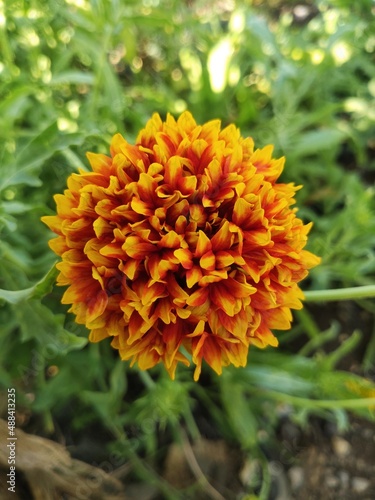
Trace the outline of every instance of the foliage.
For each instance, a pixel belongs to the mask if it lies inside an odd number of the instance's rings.
[[[374,372],[374,331],[345,331],[348,340],[341,344],[342,327],[335,321],[323,332],[308,307],[297,315],[293,331],[279,336],[282,345],[278,352],[251,350],[247,369],[225,371],[222,377],[207,376],[200,384],[192,384],[189,369],[179,369],[177,381],[172,382],[156,367],[150,377],[118,361],[108,345],[86,345],[86,331],[74,323],[60,302],[62,291],[54,286],[54,258],[47,245],[50,234],[40,221],[40,216],[54,211],[52,195],[63,190],[69,173],[80,168],[88,169],[85,151],[105,152],[110,136],[119,131],[132,140],[154,111],[177,114],[188,108],[200,123],[215,117],[239,126],[243,136],[251,135],[258,146],[275,143],[276,155],[286,155],[285,181],[305,184],[298,196],[301,218],[315,221],[309,248],[324,259],[305,284],[304,290],[372,284],[375,272],[375,204],[373,183],[375,167],[374,119],[375,69],[371,57],[375,44],[372,1],[320,0],[313,2],[273,1],[235,2],[156,0],[131,1],[77,0],[0,1],[1,42],[0,85],[0,137],[2,145],[0,172],[0,381],[2,388],[17,386],[18,406],[39,416],[39,432],[53,433],[57,423],[67,418],[73,433],[84,433],[87,426],[99,425],[111,434],[106,446],[132,461],[138,478],[155,483],[167,494],[153,469],[145,466],[140,457],[153,466],[164,451],[158,448],[161,434],[179,443],[184,428],[195,439],[200,433],[194,416],[204,413],[218,433],[247,452],[262,457],[263,438],[271,442],[282,414],[307,427],[312,414],[335,421],[341,429],[348,425],[348,411],[373,420],[375,389],[370,380]],[[338,370],[335,366],[361,342],[367,348],[360,375]],[[356,306],[373,318],[375,311],[373,303],[363,300]],[[336,350],[327,354],[326,343],[333,342]],[[266,487],[260,493],[266,499]]]

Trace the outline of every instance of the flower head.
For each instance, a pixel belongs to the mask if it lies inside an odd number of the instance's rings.
[[[250,344],[260,347],[279,344],[271,330],[291,328],[291,308],[300,309],[303,295],[297,283],[307,275],[307,270],[319,263],[319,258],[304,249],[311,224],[304,225],[292,207],[297,186],[277,182],[284,166],[284,158],[272,159],[272,146],[255,150],[252,138],[243,138],[233,124],[221,130],[220,120],[213,120],[199,127],[189,112],[185,112],[176,120],[169,114],[164,123],[156,113],[138,136],[135,145],[130,145],[119,133],[113,137],[109,155],[87,153],[93,172],[82,171],[70,175],[65,193],[56,195],[57,215],[41,218],[59,236],[49,242],[51,247],[60,257],[58,285],[69,285],[62,298],[78,321],[90,330],[89,341],[96,342],[111,336],[113,347],[119,350],[121,358],[147,369],[162,361],[173,379],[178,362],[189,364],[188,356],[196,366],[194,378],[198,380],[203,359],[219,374],[226,365],[245,366]]]

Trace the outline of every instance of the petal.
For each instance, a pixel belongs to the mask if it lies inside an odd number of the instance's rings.
[[[138,340],[152,327],[152,323],[146,323],[137,311],[134,311],[130,318],[128,329],[129,333],[129,337],[128,342],[129,345],[134,344]]]
[[[244,232],[244,236],[245,244],[257,247],[262,246],[267,246],[271,241],[271,232],[264,228],[260,228],[262,229],[258,229],[251,231],[246,231]]]
[[[182,164],[180,158],[176,156],[172,156],[172,157],[168,159],[167,163],[165,165],[165,170],[164,179],[166,183],[174,189],[178,187],[177,185],[178,179],[182,177]]]
[[[215,252],[216,264],[217,268],[222,268],[227,267],[231,265],[235,262],[235,260],[231,253],[224,251],[220,251],[216,253]]]
[[[141,260],[129,259],[125,262],[119,264],[119,270],[123,272],[127,277],[130,280],[134,280],[135,278],[141,263]]]
[[[54,195],[54,200],[56,204],[57,210],[59,217],[63,218],[68,217],[73,217],[72,208],[77,208],[78,201],[70,191],[65,190],[64,195],[60,194]]]
[[[89,335],[89,341],[95,343],[100,341],[108,337],[108,334],[106,328],[102,328],[98,329],[92,329]]]
[[[165,284],[157,282],[150,285],[142,286],[140,298],[143,305],[150,305],[160,298],[168,296],[168,292],[167,292]]]
[[[104,290],[100,290],[100,292],[87,303],[87,314],[86,319],[88,326],[92,322],[97,318],[102,315],[106,308],[108,303],[108,298],[107,294]]]
[[[162,339],[166,346],[165,353],[165,363],[168,369],[171,366],[183,340],[182,325],[180,321],[179,323],[166,325],[163,329]]]
[[[242,227],[244,223],[246,223],[251,216],[253,209],[252,205],[249,203],[243,198],[238,198],[235,203],[234,206],[232,219],[235,224]]]
[[[186,300],[187,305],[195,307],[204,304],[209,298],[209,292],[208,287],[204,287],[206,288],[199,288],[188,297],[187,302]]]
[[[137,184],[138,192],[141,199],[149,203],[153,203],[155,192],[157,185],[157,181],[149,174],[150,168],[148,173],[140,173],[139,180]]]
[[[65,251],[69,249],[68,245],[67,247],[66,239],[62,237],[58,237],[53,239],[48,242],[50,248],[58,255],[62,255]]]
[[[182,236],[177,234],[174,230],[170,231],[162,237],[158,244],[159,247],[168,248],[176,248],[180,247],[180,244],[182,240]]]
[[[136,213],[147,216],[151,216],[153,213],[153,211],[149,204],[137,197],[133,197],[131,201],[131,207]]]
[[[204,269],[210,271],[214,270],[215,268],[215,263],[216,261],[215,256],[212,251],[207,251],[200,259],[200,266]]]
[[[183,249],[181,248],[174,251],[174,255],[178,260],[184,269],[190,269],[193,267],[192,254],[189,249]]]
[[[97,238],[102,238],[103,236],[107,236],[111,235],[112,232],[113,234],[113,228],[107,220],[101,217],[98,217],[93,223],[93,227],[95,234]]]
[[[122,136],[122,135],[118,133],[113,136],[110,147],[111,154],[112,158],[117,154],[121,152],[121,147],[126,141]]]
[[[125,241],[122,247],[124,251],[129,257],[141,260],[145,258],[151,252],[157,251],[157,247],[150,243],[143,240],[137,236],[129,236]]]
[[[177,124],[180,130],[185,132],[189,134],[190,133],[197,127],[197,125],[191,113],[187,111],[184,111],[180,116],[177,121]]]
[[[194,375],[194,380],[197,381],[200,375],[202,359],[204,359],[219,376],[222,372],[222,362],[221,357],[222,353],[220,348],[215,337],[211,334],[203,333],[201,337],[193,341],[192,356],[193,361],[197,366]]]
[[[189,296],[186,292],[177,282],[175,276],[171,273],[169,273],[166,281],[169,294],[172,298],[175,305],[179,307],[184,307],[186,304]]]
[[[41,221],[45,224],[53,231],[58,234],[61,234],[61,224],[62,220],[61,217],[57,216],[43,216],[42,218],[41,216]]]
[[[231,247],[232,238],[232,234],[230,228],[229,221],[225,220],[218,232],[213,236],[211,240],[212,248],[215,251],[226,250]]]
[[[300,256],[301,254],[301,261],[302,261],[305,268],[309,269],[318,265],[321,263],[321,258],[317,256],[306,250],[302,250]]]
[[[202,257],[204,254],[212,249],[211,241],[203,231],[199,230],[198,239],[195,253],[195,257]]]
[[[198,283],[201,279],[203,275],[202,270],[197,266],[193,266],[192,268],[187,270],[186,273],[186,281],[188,288],[191,288]]]
[[[210,297],[213,303],[218,307],[224,311],[228,316],[232,316],[235,314],[236,298],[231,294],[229,292],[224,286],[221,286],[221,282],[210,286]]]
[[[112,162],[111,158],[105,155],[88,152],[86,155],[93,170],[93,171],[101,174],[107,177],[109,177],[111,169]]]

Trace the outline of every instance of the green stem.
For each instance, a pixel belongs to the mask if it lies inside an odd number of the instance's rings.
[[[187,404],[185,410],[183,414],[186,425],[191,437],[192,437],[193,441],[195,441],[199,440],[201,436],[200,432],[193,415],[190,408],[188,404]]]
[[[311,338],[299,351],[298,354],[306,357],[319,348],[324,344],[330,341],[335,339],[338,335],[340,331],[340,326],[338,322],[334,321],[329,329],[323,332],[321,332],[319,336]]]
[[[288,402],[293,405],[300,406],[304,406],[310,408],[318,408],[329,409],[342,408],[350,410],[351,409],[366,408],[375,407],[375,397],[355,399],[337,400],[324,400],[308,399],[270,390],[262,390],[262,394],[284,402]]]
[[[296,310],[295,314],[303,328],[305,333],[307,333],[310,338],[310,339],[319,338],[320,336],[320,330],[310,314],[308,313],[307,309]]]
[[[338,289],[320,290],[308,291],[304,292],[306,302],[325,302],[329,301],[352,300],[364,299],[366,298],[375,297],[375,285],[365,285],[367,286],[362,286]]]
[[[138,373],[139,376],[142,381],[148,390],[152,390],[155,388],[156,384],[152,378],[151,377],[149,373],[145,371],[139,370]]]
[[[269,497],[269,495],[271,487],[271,477],[269,468],[269,464],[267,459],[261,451],[261,455],[259,458],[260,458],[260,462],[262,469],[263,475],[261,489],[258,496],[259,500],[267,500]]]
[[[124,446],[127,455],[130,459],[133,467],[140,477],[147,482],[156,486],[164,496],[162,497],[168,500],[182,500],[183,496],[161,477],[147,463],[147,462],[136,453],[129,444],[126,435],[121,427],[114,424],[109,427],[115,436]]]

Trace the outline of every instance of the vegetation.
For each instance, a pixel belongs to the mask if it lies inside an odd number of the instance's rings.
[[[8,387],[16,387],[19,425],[39,434],[76,443],[98,431],[112,469],[129,462],[133,481],[152,484],[164,498],[189,498],[190,492],[210,487],[205,482],[179,493],[158,476],[171,443],[185,443],[206,435],[201,421],[208,422],[213,434],[260,463],[259,481],[243,486],[241,495],[252,494],[264,499],[269,495],[270,482],[267,450],[273,450],[281,463],[286,446],[277,439],[280,420],[285,417],[306,429],[315,416],[335,423],[340,430],[350,426],[350,414],[374,420],[375,394],[374,376],[375,360],[374,302],[365,297],[349,303],[358,321],[345,321],[336,306],[327,307],[325,303],[308,304],[309,291],[373,285],[375,273],[375,127],[374,7],[372,1],[322,0],[298,2],[290,0],[221,1],[133,0],[13,0],[0,2],[0,142],[0,385],[5,394]],[[299,216],[314,223],[308,248],[323,259],[303,284],[308,305],[296,314],[292,331],[278,334],[280,349],[251,350],[246,369],[225,368],[221,377],[204,370],[199,384],[193,382],[190,368],[179,368],[174,382],[160,366],[147,373],[120,361],[107,342],[87,344],[87,330],[76,324],[60,301],[63,290],[55,286],[55,256],[47,246],[52,233],[40,222],[40,216],[54,213],[53,194],[63,192],[69,173],[88,166],[86,151],[107,153],[110,137],[118,131],[131,142],[154,112],[178,114],[189,108],[199,124],[217,117],[225,124],[236,123],[244,137],[253,136],[257,147],[275,144],[275,156],[287,156],[282,180],[305,185],[298,193]]]

